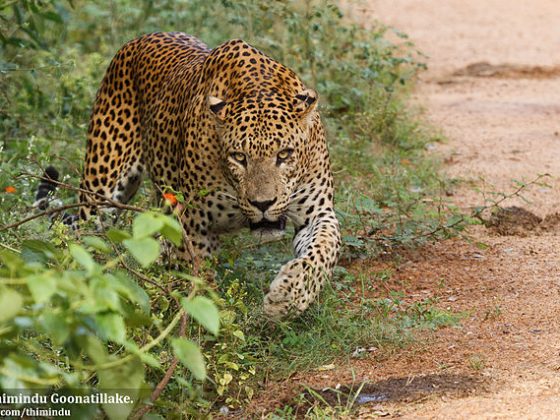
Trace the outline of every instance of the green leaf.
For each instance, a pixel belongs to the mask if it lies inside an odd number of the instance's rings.
[[[189,274],[182,272],[178,271],[174,271],[173,274],[178,277],[189,281],[198,286],[204,286],[205,284],[205,280],[200,277],[193,276]]]
[[[57,287],[57,283],[55,273],[47,271],[40,274],[34,275],[29,276],[26,278],[28,287],[32,296],[36,303],[43,303],[49,301],[51,297],[56,291]]]
[[[50,380],[56,380],[59,373],[59,371],[56,367],[45,362],[40,362],[26,355],[20,354],[14,352],[5,356],[3,361],[2,372],[0,376],[0,387],[7,389],[15,389],[19,390],[30,389],[45,388],[45,385],[38,385],[41,381]]]
[[[59,313],[50,313],[43,313],[40,318],[40,322],[45,332],[54,343],[56,345],[61,346],[65,342],[68,337],[70,333],[69,329],[64,316]]]
[[[136,238],[124,240],[123,243],[125,246],[142,267],[147,267],[151,264],[158,258],[160,251],[160,247],[159,242],[152,238],[146,237],[147,238],[136,239]]]
[[[79,307],[79,311],[83,313],[91,313],[89,314],[108,312],[121,312],[122,308],[120,295],[114,286],[111,276],[95,276],[90,283],[90,289],[87,295],[91,296],[90,292],[93,292],[93,299],[86,299],[83,304]]]
[[[183,338],[179,338],[172,341],[172,347],[176,356],[192,373],[195,378],[199,380],[204,380],[206,377],[206,368],[204,358],[198,345],[191,341]]]
[[[96,265],[96,264],[92,257],[86,249],[80,245],[76,244],[70,244],[69,249],[70,253],[76,262],[78,262],[88,273],[92,273]]]
[[[21,254],[23,259],[28,263],[33,262],[47,263],[50,260],[56,259],[60,254],[60,253],[52,244],[38,240],[25,240],[22,244],[22,250]]]
[[[220,322],[218,309],[211,300],[203,296],[196,296],[191,299],[182,298],[181,303],[186,312],[191,316],[210,332],[215,335],[218,335]]]
[[[131,239],[131,235],[127,232],[120,230],[112,228],[107,231],[106,236],[112,241],[116,243],[120,243],[127,239]]]
[[[245,340],[245,336],[242,330],[237,330],[232,333],[235,337],[236,337],[240,339],[240,340],[244,342]]]
[[[15,317],[23,305],[23,300],[20,294],[14,290],[9,288],[0,288],[0,323],[7,321]]]
[[[20,269],[25,263],[23,259],[17,254],[11,251],[5,250],[0,250],[0,263],[8,268],[10,272],[14,273]]]
[[[92,334],[85,334],[77,337],[77,341],[86,353],[91,360],[96,364],[102,364],[106,362],[108,358],[107,349],[106,351],[107,346],[96,336]]]
[[[171,241],[172,242],[177,246],[181,245],[181,241],[183,238],[183,231],[180,224],[178,222],[177,225],[179,226],[179,230],[177,230],[177,226],[171,226],[167,224],[163,227],[161,229],[161,234]]]
[[[98,326],[98,331],[102,337],[104,337],[117,343],[123,343],[126,339],[126,329],[125,324],[123,318],[119,314],[111,313],[105,313],[96,315],[96,322]]]
[[[343,243],[348,246],[351,246],[357,248],[363,247],[366,244],[362,240],[354,236],[344,236],[343,239]]]
[[[45,11],[38,14],[48,20],[61,24],[65,23],[64,22],[62,18],[58,13],[51,11]]]
[[[178,221],[171,217],[161,215],[165,218],[163,219],[165,224],[160,230],[160,231],[165,238],[169,240],[177,246],[179,246],[181,243],[183,235],[183,231],[182,227]]]
[[[86,236],[82,238],[82,240],[85,244],[103,253],[108,253],[112,250],[111,249],[101,238],[93,236]]]
[[[138,346],[134,343],[129,341],[122,344],[126,350],[140,358],[142,362],[154,368],[161,368],[161,365],[157,358],[153,356],[148,352],[142,352]]]
[[[133,237],[136,239],[148,237],[159,231],[164,225],[164,221],[153,214],[148,212],[141,214],[134,219],[133,224]]]
[[[133,359],[125,363],[111,368],[97,371],[97,376],[99,380],[99,390],[112,394],[117,391],[122,395],[126,395],[130,397],[133,403],[129,404],[103,404],[103,408],[110,419],[126,419],[129,415],[134,407],[134,402],[138,399],[144,379],[144,366],[139,358],[135,357]]]
[[[130,301],[138,304],[144,312],[148,313],[150,309],[150,302],[149,297],[145,290],[123,272],[115,272],[115,275],[108,275],[111,280],[115,282],[114,287],[120,294],[125,296]]]

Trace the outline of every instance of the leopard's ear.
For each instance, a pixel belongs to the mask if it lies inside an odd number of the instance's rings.
[[[226,102],[218,97],[212,96],[207,96],[207,105],[212,114],[220,121],[223,121],[225,118],[225,109]]]
[[[308,115],[316,108],[318,101],[318,93],[313,89],[307,89],[295,95],[294,100],[295,100],[294,109],[302,116]]]

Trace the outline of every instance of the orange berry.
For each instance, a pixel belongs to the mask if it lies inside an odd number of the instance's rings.
[[[163,196],[166,201],[169,205],[173,206],[177,204],[177,200],[176,196],[172,193],[164,193]]]
[[[9,186],[5,187],[5,192],[8,193],[14,193],[16,192],[16,188],[12,186]]]

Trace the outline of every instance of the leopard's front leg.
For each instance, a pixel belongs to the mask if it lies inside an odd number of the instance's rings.
[[[183,241],[177,249],[176,254],[180,260],[193,263],[196,258],[199,263],[203,260],[211,257],[217,250],[219,245],[218,236],[209,230],[209,221],[206,215],[208,214],[205,208],[201,207],[199,203],[195,210],[186,211],[183,209],[176,209],[176,213],[183,229]]]
[[[340,244],[340,233],[339,224],[332,207],[322,210],[318,209],[314,218],[296,234],[293,244],[296,258],[290,261],[283,266],[270,286],[270,292],[265,296],[264,309],[266,314],[273,318],[278,318],[291,313],[301,313],[314,301],[321,289],[326,279],[330,278],[337,261],[338,252]]]

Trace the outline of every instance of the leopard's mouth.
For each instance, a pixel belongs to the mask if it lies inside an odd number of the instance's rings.
[[[249,225],[251,231],[255,232],[260,231],[264,232],[273,231],[284,231],[286,227],[286,216],[281,216],[275,221],[271,221],[263,218],[260,222],[250,222]]]

